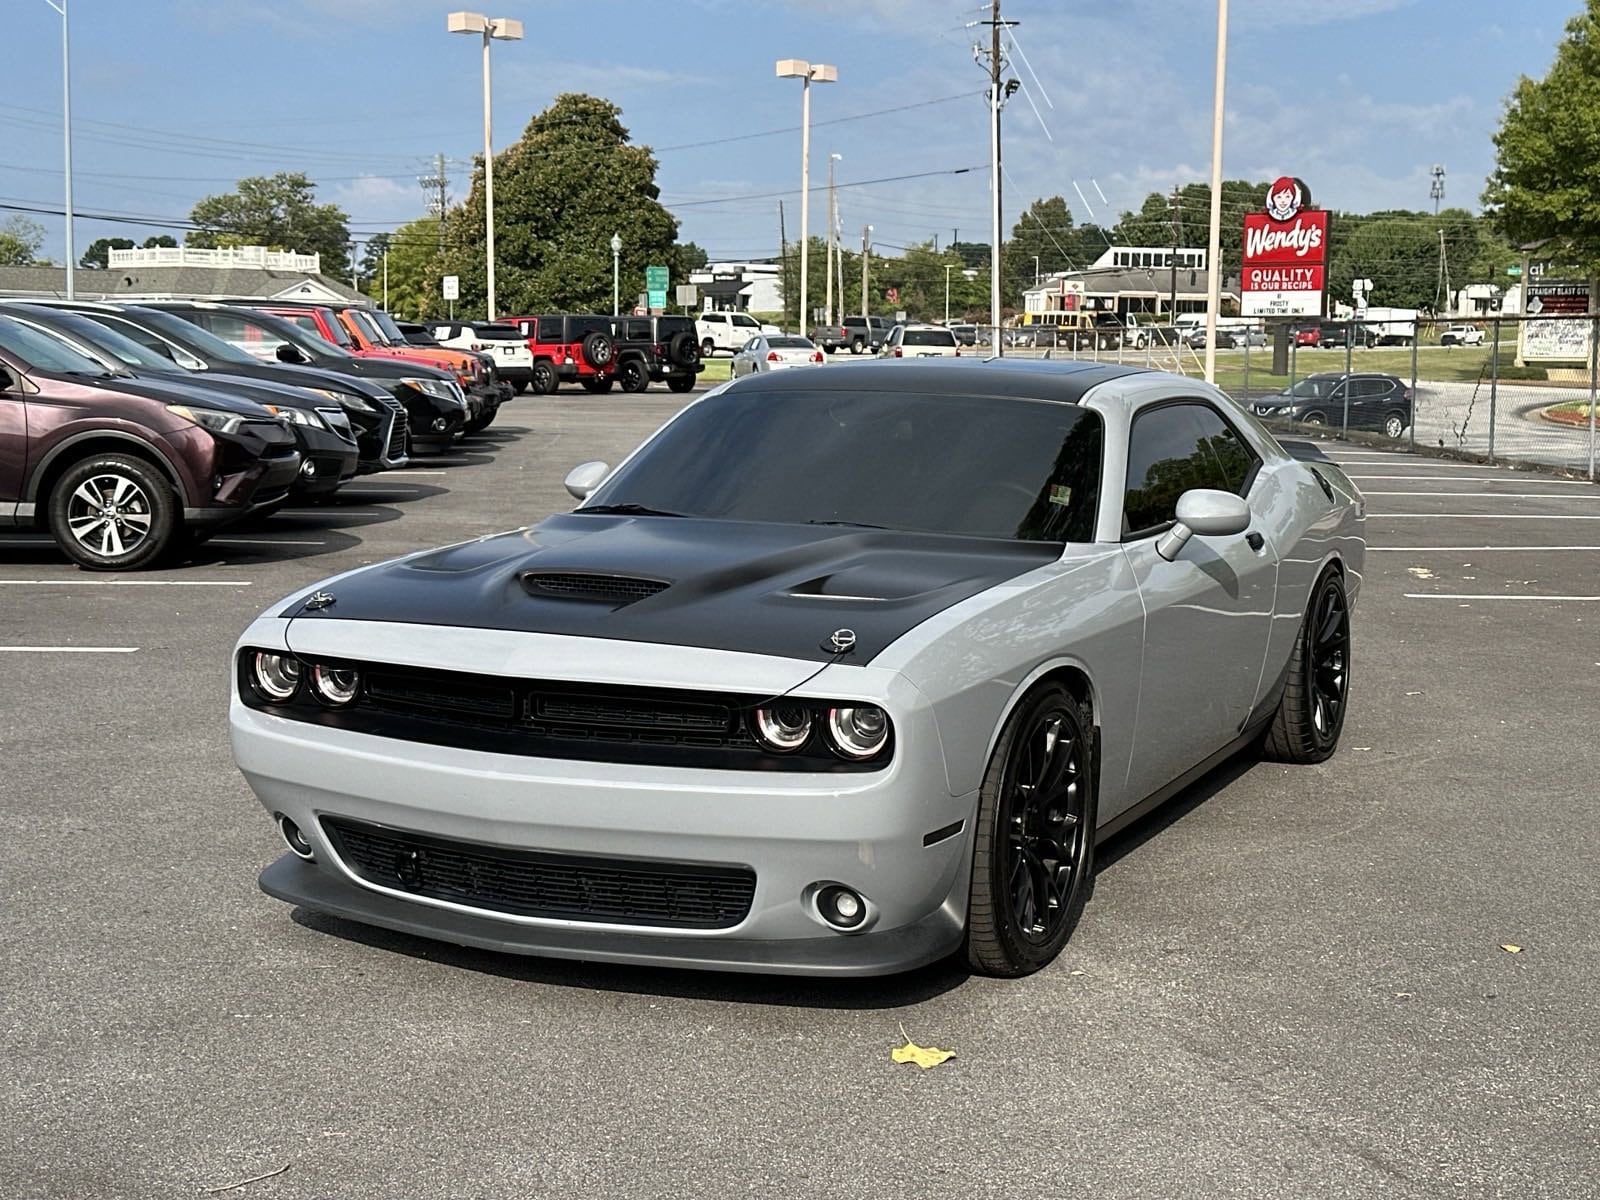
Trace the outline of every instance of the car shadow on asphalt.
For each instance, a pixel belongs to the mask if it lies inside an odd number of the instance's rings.
[[[412,936],[297,907],[291,918],[304,928],[380,950],[513,981],[546,986],[718,1002],[807,1008],[877,1010],[915,1006],[957,988],[971,975],[954,957],[896,976],[830,979],[634,966],[498,953]]]
[[[1096,876],[1110,869],[1196,810],[1258,765],[1262,760],[1254,750],[1242,750],[1156,809],[1096,847],[1095,870]]]

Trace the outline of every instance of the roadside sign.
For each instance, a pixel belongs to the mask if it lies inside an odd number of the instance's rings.
[[[679,284],[675,289],[675,302],[682,307],[694,307],[698,302],[698,291],[696,286],[691,284]]]
[[[1325,263],[1328,240],[1328,211],[1307,208],[1308,192],[1302,180],[1281,176],[1269,189],[1265,211],[1244,214],[1244,251],[1241,278],[1241,315],[1271,317],[1321,315],[1325,281]]]
[[[450,301],[459,300],[459,277],[455,275],[442,276],[442,298]]]
[[[647,266],[645,274],[646,280],[648,307],[652,309],[665,309],[667,302],[666,298],[669,279],[669,269],[665,266]]]
[[[1519,323],[1519,358],[1526,363],[1548,362],[1578,364],[1587,363],[1590,357],[1591,321],[1583,319],[1589,308],[1589,287],[1587,283],[1567,282],[1536,282],[1528,284],[1522,311],[1529,319]]]

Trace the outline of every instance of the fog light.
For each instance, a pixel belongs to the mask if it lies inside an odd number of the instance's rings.
[[[448,421],[444,418],[436,418],[432,423],[432,427],[435,431],[442,432],[448,429]]]
[[[300,470],[301,475],[307,478],[311,478],[315,476],[317,472],[316,464],[312,460],[308,459],[302,463]]]
[[[831,925],[843,929],[855,928],[865,919],[866,907],[864,899],[847,887],[832,885],[821,890],[817,896],[817,905],[822,918]]]
[[[290,851],[302,859],[309,861],[314,860],[314,852],[312,846],[294,821],[278,813],[277,822],[280,834]]]
[[[312,668],[311,679],[312,689],[320,700],[332,706],[342,706],[351,703],[359,692],[360,684],[359,672],[353,668],[339,668],[318,664]]]
[[[256,692],[267,701],[281,703],[292,699],[298,690],[302,674],[301,663],[292,655],[257,650],[252,656],[251,669],[251,681]]]

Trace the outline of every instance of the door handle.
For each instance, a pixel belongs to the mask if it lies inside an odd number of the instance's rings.
[[[1249,531],[1246,535],[1246,540],[1253,551],[1260,552],[1264,546],[1264,538],[1259,532],[1253,531]]]

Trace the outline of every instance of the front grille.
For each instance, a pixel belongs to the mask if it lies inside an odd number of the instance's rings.
[[[599,574],[543,572],[525,572],[521,577],[524,588],[531,593],[570,599],[599,601],[616,604],[628,604],[654,595],[670,586],[667,582],[653,579]]]
[[[322,817],[321,825],[342,860],[357,876],[373,884],[487,911],[539,918],[694,929],[721,929],[738,925],[750,911],[756,882],[754,872],[745,867],[614,859],[503,848],[393,829],[337,817]]]
[[[404,407],[397,402],[391,402],[393,417],[386,453],[387,458],[397,461],[409,455],[409,417]]]

